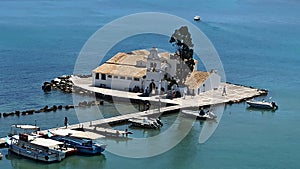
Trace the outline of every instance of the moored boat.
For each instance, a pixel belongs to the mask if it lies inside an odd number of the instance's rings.
[[[278,106],[274,101],[270,102],[264,100],[260,101],[252,100],[246,101],[246,103],[251,107],[263,109],[271,109],[275,110],[278,109]]]
[[[211,111],[204,112],[203,110],[200,110],[200,112],[198,111],[186,110],[182,110],[183,115],[187,116],[188,117],[195,118],[199,120],[214,120],[218,117]]]
[[[163,123],[159,120],[161,119],[156,118],[140,117],[135,117],[137,118],[132,118],[128,120],[132,125],[138,127],[154,129],[158,129],[162,127],[163,125]]]
[[[66,154],[63,150],[64,143],[49,139],[41,138],[37,136],[34,136],[26,134],[20,133],[19,135],[15,135],[11,137],[10,138],[7,142],[10,151],[18,155],[26,157],[32,159],[45,162],[51,162],[60,161],[64,159],[66,155]]]
[[[103,137],[104,136],[100,137],[99,135],[96,136],[98,137],[92,136],[96,134],[73,130],[65,129],[57,129],[59,130],[54,130],[49,133],[50,138],[55,140],[63,142],[68,146],[73,147],[77,149],[78,153],[85,154],[93,155],[96,154],[100,154],[105,150],[106,146],[105,144],[99,144],[94,142],[95,139],[98,139]]]

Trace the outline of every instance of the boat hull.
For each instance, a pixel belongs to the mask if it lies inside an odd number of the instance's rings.
[[[36,160],[46,162],[54,162],[63,160],[65,157],[65,153],[57,151],[55,152],[57,153],[48,153],[35,151],[31,151],[25,148],[20,147],[16,145],[13,144],[9,146],[9,150],[14,153],[21,156]]]
[[[100,154],[105,150],[106,146],[107,145],[100,145],[96,144],[88,145],[83,145],[83,143],[81,139],[67,137],[61,136],[53,136],[52,139],[63,142],[72,147],[76,148],[78,153],[80,154],[93,155]]]
[[[248,101],[247,101],[246,103],[251,107],[262,109],[274,109],[274,110],[278,108],[278,107],[275,103],[265,102]]]
[[[214,115],[204,114],[206,115],[200,115],[198,112],[186,110],[183,110],[182,113],[184,116],[191,118],[196,118],[198,120],[204,120],[202,121],[208,120],[212,120],[216,119],[216,116]]]

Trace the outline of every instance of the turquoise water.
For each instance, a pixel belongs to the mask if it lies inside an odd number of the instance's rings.
[[[226,107],[221,122],[212,137],[204,144],[198,144],[198,137],[203,125],[196,121],[192,129],[182,142],[168,152],[150,158],[134,159],[119,156],[106,151],[103,155],[90,157],[78,156],[70,157],[59,163],[49,164],[40,163],[10,155],[0,161],[0,169],[50,168],[72,169],[87,168],[188,168],[246,168],[264,168],[268,169],[279,168],[299,168],[300,130],[298,126],[300,117],[298,105],[300,92],[299,88],[300,52],[300,11],[300,3],[295,0],[264,0],[260,1],[238,0],[223,0],[179,1],[112,1],[104,0],[83,2],[78,0],[72,1],[23,1],[0,1],[0,113],[18,110],[36,109],[55,104],[72,104],[72,95],[55,92],[44,94],[41,90],[42,82],[63,74],[72,74],[77,55],[87,39],[97,30],[109,22],[120,17],[138,12],[164,12],[179,16],[192,22],[193,15],[200,15],[203,21],[195,24],[209,37],[219,54],[225,70],[227,81],[247,85],[268,89],[270,94],[279,105],[279,109],[275,112],[251,110],[243,103]],[[78,123],[75,110],[63,110],[54,113],[40,114],[35,114],[31,116],[0,118],[0,137],[5,136],[10,129],[10,124],[21,123],[34,123],[35,118],[43,129],[63,124],[63,117],[68,115],[70,123]],[[110,51],[111,55],[119,51],[133,50],[133,44],[137,49],[146,47],[157,43],[166,50],[172,50],[167,38],[158,36],[154,38],[146,35],[133,38],[118,45]],[[107,116],[115,115],[117,110],[121,110],[125,112],[133,112],[129,105],[118,103],[116,111],[115,105],[105,102],[104,106],[100,107]],[[175,120],[177,114],[162,117],[164,124],[162,131],[166,130]],[[157,131],[133,129],[136,137],[155,135]],[[7,154],[7,149],[1,149],[2,154]],[[86,109],[87,114],[94,111]],[[128,127],[125,125],[116,127],[123,128]],[[86,100],[90,98],[81,98]]]

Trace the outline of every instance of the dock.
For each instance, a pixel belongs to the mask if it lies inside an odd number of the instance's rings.
[[[137,96],[141,93],[135,93],[102,88],[96,87],[91,86],[91,78],[86,78],[74,77],[72,80],[75,86],[82,88],[91,92],[99,93],[105,95],[118,98],[129,99],[133,99],[145,101],[151,101],[157,103],[162,103],[172,105],[172,106],[163,107],[142,111],[126,114],[108,118],[99,119],[92,121],[85,122],[68,126],[68,129],[76,129],[81,128],[82,130],[92,132],[96,134],[103,135],[107,137],[122,138],[128,138],[128,132],[120,130],[116,130],[108,126],[123,122],[127,122],[130,118],[143,117],[158,117],[163,114],[173,112],[177,112],[182,109],[196,108],[214,105],[227,103],[228,104],[238,103],[259,96],[268,94],[266,90],[250,87],[227,83],[222,83],[219,89],[215,90],[208,91],[195,96],[188,95],[180,98],[166,99],[160,96],[143,97]],[[5,146],[5,138],[0,138],[0,146]],[[223,94],[223,87],[226,86],[226,95]],[[40,132],[47,133],[47,130]],[[48,130],[56,130],[54,128]]]

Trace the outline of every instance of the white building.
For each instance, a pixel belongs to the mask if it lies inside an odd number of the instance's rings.
[[[135,91],[151,90],[152,92],[161,93],[161,91],[166,91],[168,86],[168,82],[164,79],[175,77],[177,62],[176,57],[167,52],[159,53],[156,48],[152,48],[150,52],[146,50],[141,50],[133,51],[129,53],[119,53],[106,62],[102,65],[93,70],[92,74],[93,76],[93,86],[100,87],[109,88],[118,90]],[[215,71],[207,72],[201,72],[196,70],[197,63],[196,61],[195,69],[192,73],[187,79],[186,84],[190,93],[199,94],[206,91],[213,89],[218,88],[220,84],[220,77]]]

